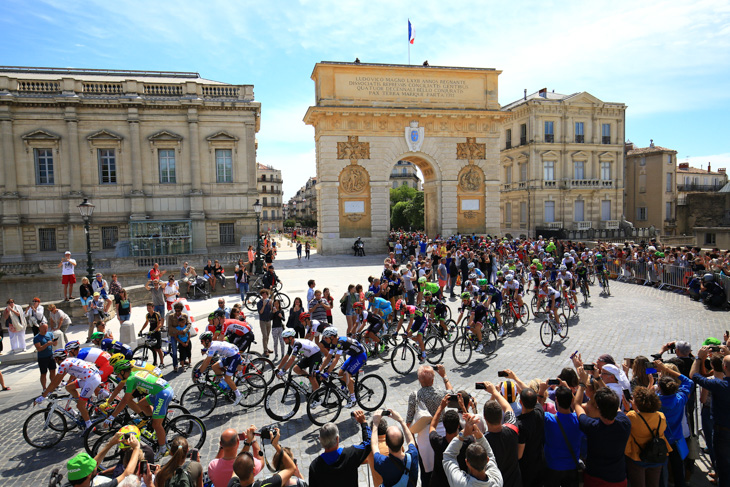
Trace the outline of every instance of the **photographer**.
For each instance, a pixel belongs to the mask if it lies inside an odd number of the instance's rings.
[[[100,451],[95,458],[91,458],[87,453],[80,453],[67,462],[68,478],[69,482],[65,487],[69,486],[80,487],[90,487],[94,478],[98,473],[98,466],[112,447],[120,443],[122,434],[118,432],[112,438]],[[125,469],[120,475],[108,482],[102,484],[98,482],[94,483],[95,487],[115,487],[125,479],[136,471],[138,462],[144,458],[140,446],[136,436],[132,436],[124,442],[132,449],[130,460]]]
[[[362,436],[362,443],[340,449],[340,439],[338,427],[333,423],[327,423],[320,429],[319,436],[320,442],[325,451],[313,460],[309,468],[309,481],[310,487],[358,487],[358,468],[367,458],[370,454],[371,430],[366,422],[364,412],[359,409],[351,414],[360,425]]]
[[[228,484],[233,474],[235,461],[238,455],[248,452],[253,448],[254,470],[254,475],[259,473],[263,467],[263,463],[259,458],[260,456],[259,445],[255,438],[256,426],[252,425],[243,433],[238,434],[236,430],[231,428],[224,430],[220,438],[218,455],[208,464],[208,475],[214,486],[215,487],[226,487]],[[244,443],[239,453],[238,446],[242,439]]]
[[[188,461],[188,454],[189,446],[187,440],[182,436],[178,436],[173,439],[170,450],[172,456],[168,462],[160,469],[155,478],[154,483],[155,487],[165,487],[168,483],[172,486],[184,485],[186,478],[190,484],[199,487],[203,487],[203,473],[202,466],[199,462],[199,452],[195,452],[194,458]]]
[[[231,487],[279,487],[289,485],[289,481],[298,471],[297,467],[290,455],[285,452],[279,444],[280,434],[280,430],[276,428],[272,430],[271,443],[280,459],[278,464],[282,468],[268,478],[254,482],[255,473],[254,460],[253,455],[247,451],[242,451],[236,458],[233,464],[233,470],[237,477],[232,479],[227,485]]]
[[[413,436],[401,416],[395,411],[389,409],[384,411],[392,418],[399,423],[399,426],[389,426],[386,432],[386,442],[389,451],[387,457],[379,452],[377,430],[373,435],[371,441],[371,447],[374,457],[375,469],[383,477],[383,487],[390,487],[400,483],[401,477],[406,477],[408,484],[415,485],[418,478],[419,462],[418,464],[419,454]],[[376,412],[373,418],[373,423],[379,423],[382,415]],[[407,444],[407,450],[403,451],[403,444]]]

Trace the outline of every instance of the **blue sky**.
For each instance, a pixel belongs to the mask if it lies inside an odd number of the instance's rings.
[[[410,60],[417,65],[427,59],[431,65],[490,67],[500,69],[499,98],[502,105],[544,87],[560,93],[587,91],[602,100],[627,103],[627,137],[640,146],[647,146],[651,138],[658,145],[677,150],[680,162],[689,159],[693,166],[730,167],[730,152],[727,115],[730,110],[730,4],[729,0],[580,2],[576,1],[410,1],[282,0],[276,1],[224,0],[190,1],[0,0],[0,65],[157,70],[198,71],[203,77],[236,84],[255,84],[255,98],[263,104],[258,160],[284,170],[284,195],[287,200],[315,171],[313,129],[303,124],[302,117],[315,96],[310,76],[315,63],[321,60],[407,63],[407,18],[417,30]]]

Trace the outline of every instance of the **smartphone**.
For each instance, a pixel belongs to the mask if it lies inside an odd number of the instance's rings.
[[[456,393],[451,393],[453,394],[449,394],[449,403],[458,403],[458,394]]]
[[[475,384],[475,389],[478,390],[486,390],[486,387],[484,383],[479,382]]]
[[[387,410],[383,410],[381,415],[384,416],[389,416],[391,415],[391,411],[386,409]]]
[[[548,385],[550,386],[554,385],[558,385],[561,383],[560,379],[549,379],[547,382]]]
[[[646,368],[646,374],[649,375],[657,374],[657,369],[655,368]]]
[[[624,358],[624,362],[626,363],[629,368],[633,367],[634,361],[636,359],[632,358]]]
[[[584,364],[583,367],[585,371],[594,371],[595,369],[595,364]]]
[[[144,460],[140,462],[140,472],[143,473],[143,474],[147,472],[148,466],[148,462]]]
[[[506,371],[502,370],[500,371],[498,371],[497,376],[500,377],[506,378],[509,377],[509,376]]]
[[[720,346],[710,346],[709,349],[710,352],[719,352],[720,350]]]

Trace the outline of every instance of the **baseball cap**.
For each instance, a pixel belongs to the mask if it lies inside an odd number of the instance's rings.
[[[71,255],[71,252],[70,251],[66,251],[65,254],[66,255]]]
[[[80,453],[67,462],[68,480],[71,481],[80,480],[85,478],[91,474],[97,468],[97,462],[86,453]]]

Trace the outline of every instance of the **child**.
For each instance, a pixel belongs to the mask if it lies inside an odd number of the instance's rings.
[[[182,367],[190,367],[191,353],[191,348],[189,331],[185,331],[187,324],[187,318],[184,316],[180,316],[176,327],[179,333],[175,338],[178,343],[179,360]]]

